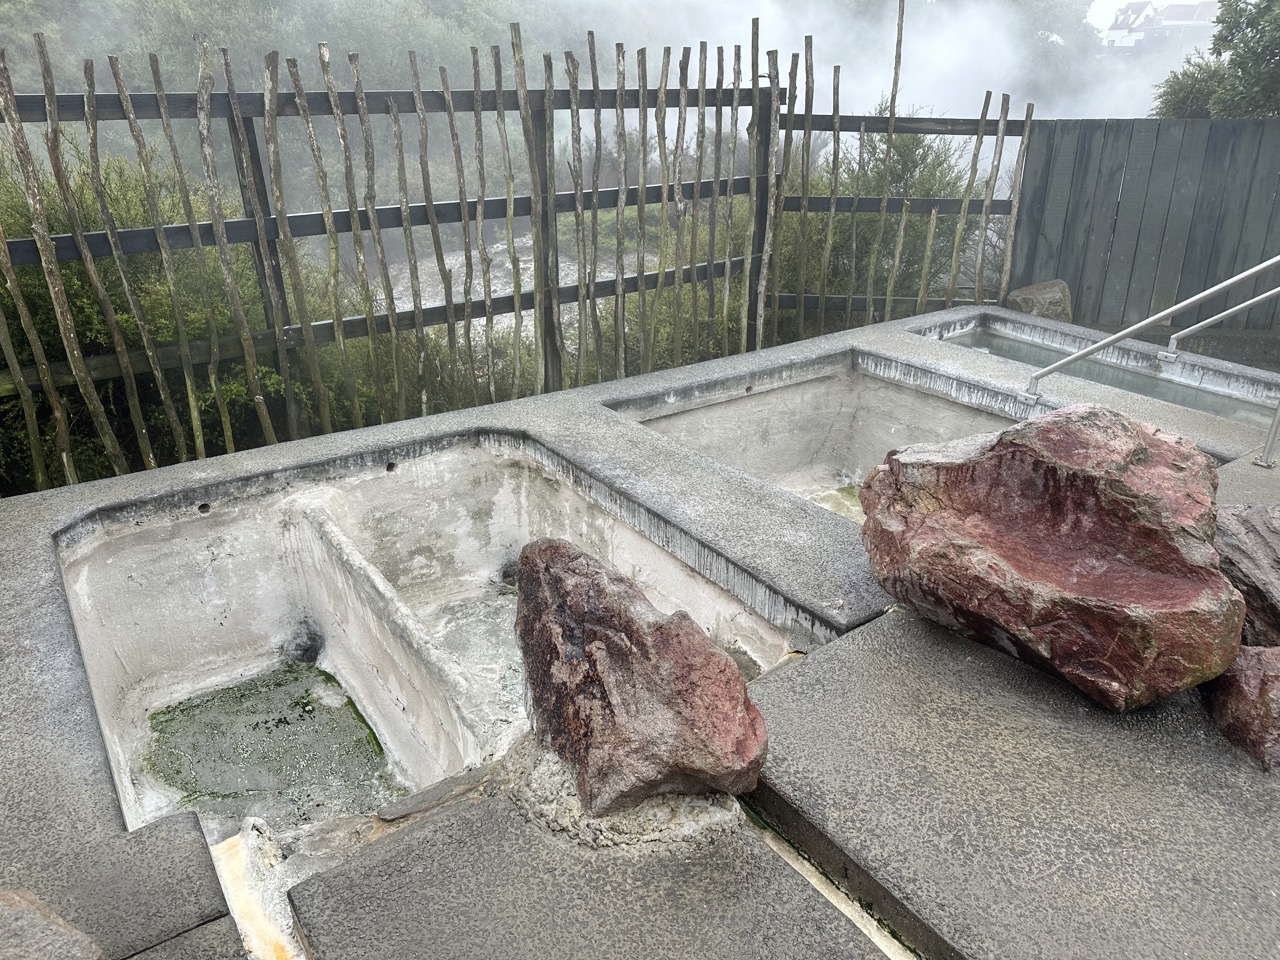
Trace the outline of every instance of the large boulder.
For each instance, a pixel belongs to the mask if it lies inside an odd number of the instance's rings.
[[[1280,505],[1226,505],[1218,508],[1216,548],[1219,553],[1222,571],[1243,596],[1247,607],[1242,640],[1248,646],[1280,646]]]
[[[1059,278],[1019,288],[1008,293],[1005,304],[1008,309],[1067,323],[1072,323],[1072,300],[1069,286]]]
[[[929,618],[1059,676],[1107,708],[1122,712],[1193,687],[1226,671],[1238,651],[1245,604],[1220,571],[1214,546],[1216,470],[1213,461],[1185,440],[1101,407],[1082,405],[1063,409],[1003,431],[939,445],[920,445],[893,452],[867,478],[860,495],[867,518],[862,534],[874,572],[886,590]]]
[[[1209,710],[1216,725],[1230,741],[1244,748],[1268,771],[1280,768],[1280,647],[1244,647],[1228,671],[1205,687]]]
[[[589,815],[608,814],[654,794],[674,792],[699,793],[716,790],[737,794],[753,790],[766,755],[767,741],[762,717],[747,695],[745,681],[731,657],[711,644],[705,633],[683,611],[663,617],[634,584],[566,541],[542,539],[524,546],[518,566],[517,633],[525,665],[535,729],[563,759],[576,769],[580,798]]]

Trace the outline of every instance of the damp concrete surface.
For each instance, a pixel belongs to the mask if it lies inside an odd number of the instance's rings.
[[[1076,400],[1099,402],[1189,437],[1223,463],[1220,499],[1280,502],[1280,480],[1244,468],[1264,438],[1257,426],[1058,374],[1028,399],[1026,363],[963,349],[903,321],[592,388],[308,440],[0,502],[0,542],[10,586],[0,624],[0,761],[8,788],[0,800],[0,887],[28,888],[113,957],[323,957],[428,955],[422,922],[458,956],[742,956],[886,956],[901,940],[932,956],[1139,956],[1152,937],[1140,890],[1186,905],[1202,890],[1222,909],[1188,911],[1200,932],[1161,919],[1187,957],[1211,957],[1220,945],[1280,943],[1274,817],[1223,832],[1222,811],[1275,809],[1275,782],[1220,742],[1195,701],[1120,722],[1063,691],[1023,698],[1047,682],[1024,667],[902,618],[872,579],[857,528],[859,483],[890,449],[984,433]],[[660,611],[686,610],[743,668],[775,739],[761,788],[745,808],[777,832],[761,834],[733,801],[651,806],[634,824],[589,823],[574,811],[565,773],[532,750],[514,619],[513,563],[526,541],[563,536],[635,580]],[[979,889],[991,868],[1021,900],[1070,904],[1071,932],[954,892]],[[931,315],[932,333],[1015,323],[1010,312],[967,308]],[[1126,764],[1094,764],[1085,804],[1076,781],[1082,757],[1111,751]],[[1024,763],[1009,765],[1002,738],[1035,727]],[[1127,888],[1114,871],[1081,868],[1117,856],[1143,879]],[[792,844],[838,884],[777,853]],[[940,737],[953,709],[973,736]],[[1043,817],[1055,796],[1071,800],[1072,818]],[[1179,845],[1150,832],[1161,821],[1179,824]],[[991,808],[990,770],[1009,796]],[[1093,898],[1090,876],[1107,886],[1105,902]]]

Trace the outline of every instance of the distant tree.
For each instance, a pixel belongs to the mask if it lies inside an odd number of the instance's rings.
[[[1156,87],[1156,94],[1151,116],[1159,118],[1205,119],[1211,117],[1211,100],[1223,83],[1227,67],[1222,60],[1197,51],[1194,55],[1187,57],[1181,69],[1173,72]]]
[[[1215,117],[1280,117],[1280,0],[1225,0],[1221,5],[1212,50],[1213,54],[1226,62],[1226,69],[1222,83],[1213,95],[1210,109]]]
[[[1222,0],[1210,57],[1200,52],[1186,59],[1182,68],[1173,72],[1157,87],[1155,117],[1259,118],[1280,116],[1280,0]]]

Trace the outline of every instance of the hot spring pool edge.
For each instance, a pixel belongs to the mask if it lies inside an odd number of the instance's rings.
[[[0,886],[28,888],[99,942],[110,957],[124,957],[196,930],[214,929],[227,910],[194,814],[169,817],[129,834],[123,825],[55,553],[101,510],[140,517],[157,506],[186,511],[235,491],[282,490],[295,483],[428,454],[436,447],[496,432],[533,441],[670,524],[675,535],[703,545],[839,634],[877,618],[888,603],[866,570],[865,557],[847,522],[657,435],[627,415],[627,409],[712,389],[728,391],[799,379],[823,367],[859,364],[869,371],[896,368],[943,378],[920,383],[921,389],[946,389],[945,377],[990,393],[993,403],[1011,410],[1026,369],[925,340],[897,322],[595,387],[300,441],[0,501],[0,543],[7,582],[0,625],[0,682],[7,693],[0,705],[0,771],[7,788],[0,800]],[[1124,395],[1120,391],[1049,381],[1036,411],[1090,398],[1189,436],[1223,460],[1237,459],[1261,444],[1261,437],[1213,417]]]

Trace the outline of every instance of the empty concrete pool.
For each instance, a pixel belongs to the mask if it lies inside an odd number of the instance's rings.
[[[626,406],[625,411],[652,429],[717,460],[849,518],[861,520],[856,491],[867,473],[883,461],[888,451],[914,443],[942,441],[1005,428],[1014,419],[885,377],[872,375],[850,360],[763,385],[733,383],[683,396],[669,395]]]
[[[318,799],[326,815],[353,812],[362,799],[369,808],[499,755],[527,728],[520,657],[514,634],[513,563],[524,543],[543,535],[568,538],[638,581],[660,610],[686,609],[752,676],[775,664],[791,647],[786,633],[664,551],[555,470],[538,451],[497,435],[476,443],[458,443],[407,462],[390,461],[318,482],[129,511],[84,522],[64,536],[59,558],[125,820],[132,829],[186,806],[201,810],[212,840],[235,832],[245,814],[293,825],[309,821],[308,798]],[[274,729],[306,723],[309,740],[350,757],[336,766],[262,739],[264,725]],[[302,767],[310,767],[316,779],[304,783]],[[221,749],[235,735],[240,750]]]

